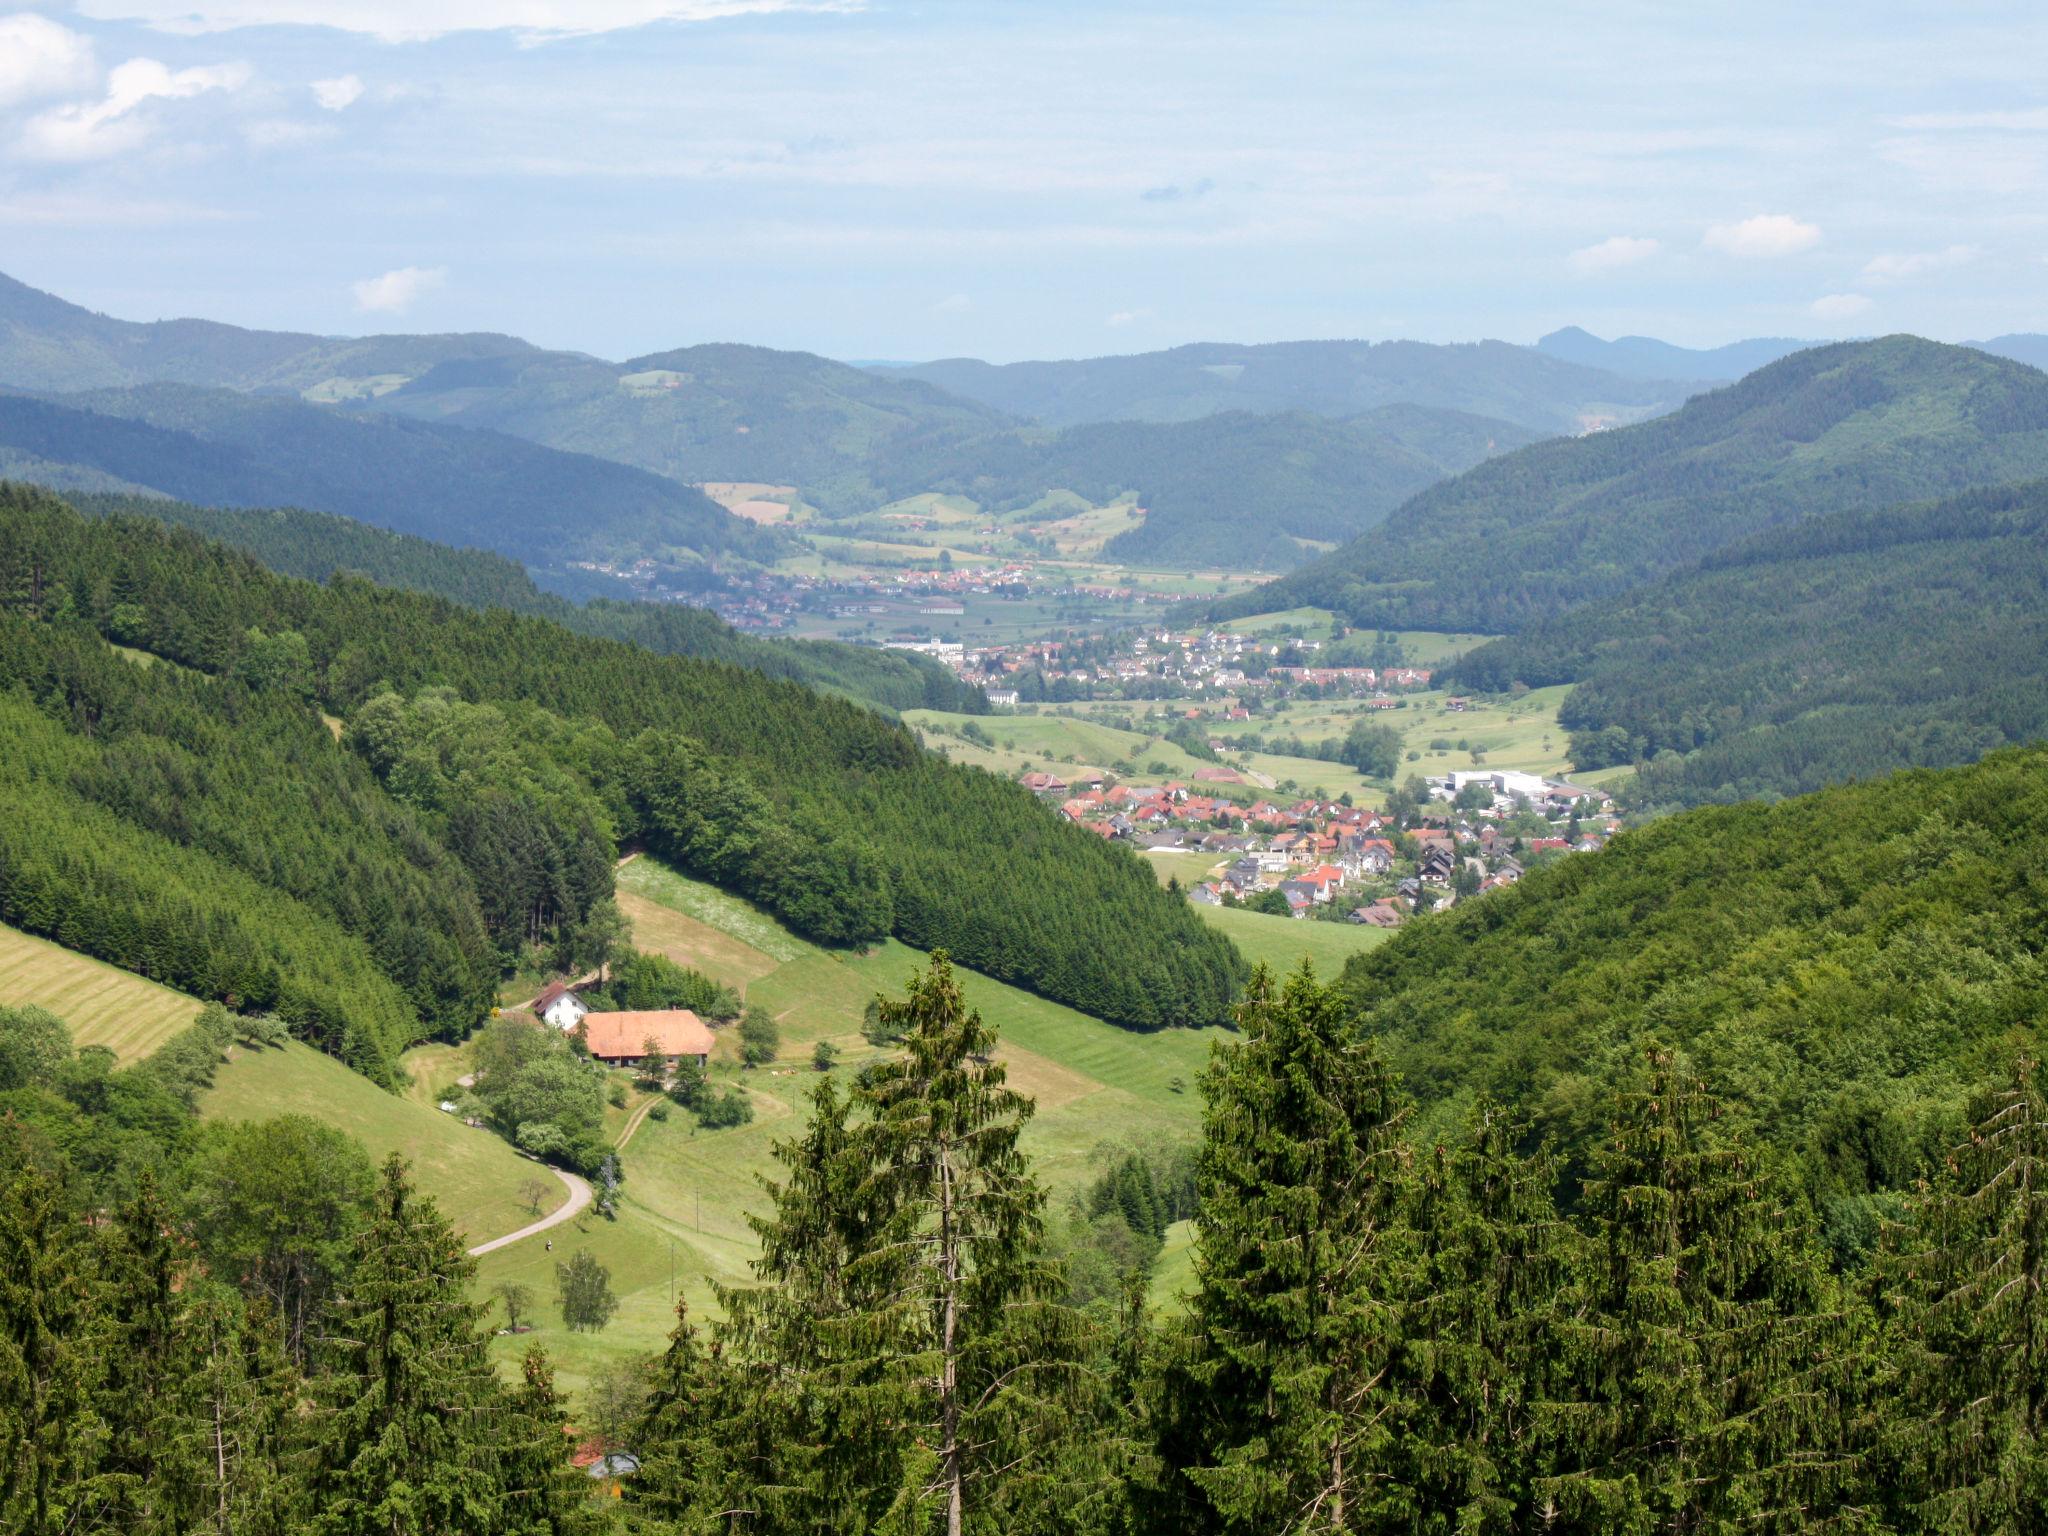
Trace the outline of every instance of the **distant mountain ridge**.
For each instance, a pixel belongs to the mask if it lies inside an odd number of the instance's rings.
[[[768,557],[776,536],[733,516],[694,488],[603,459],[552,450],[512,437],[399,418],[377,418],[316,407],[292,399],[173,384],[157,384],[50,398],[0,393],[0,476],[86,491],[144,489],[190,502],[231,507],[301,506],[460,546],[488,549],[541,568],[628,551],[676,560],[699,554]]]
[[[1541,337],[1535,345],[1540,352],[1572,362],[1633,377],[1698,381],[1731,381],[1798,351],[1823,343],[1781,338],[1762,338],[1740,341],[1709,349],[1689,349],[1644,336],[1626,336],[1608,341],[1575,326],[1569,326]]]
[[[1748,536],[1838,509],[1927,498],[2048,475],[2048,375],[1978,351],[1900,336],[1801,351],[1659,419],[1607,433],[1542,443],[1492,460],[1416,496],[1377,530],[1288,576],[1216,605],[1222,618],[1310,605],[1332,607],[1358,625],[1512,633],[1590,600],[1613,596]]]
[[[1187,421],[1231,410],[1271,413],[1295,411],[1345,418],[1394,403],[1419,405],[1499,418],[1546,435],[1582,431],[1596,425],[1638,420],[1674,408],[1694,390],[1688,384],[1621,376],[1499,341],[1439,345],[1409,341],[1303,341],[1261,344],[1199,343],[1157,352],[1069,361],[1033,361],[994,365],[972,359],[948,359],[880,373],[931,383],[949,392],[1054,428],[1106,420]]]

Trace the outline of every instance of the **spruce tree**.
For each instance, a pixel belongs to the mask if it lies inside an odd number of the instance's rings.
[[[653,1367],[646,1404],[633,1438],[641,1464],[628,1489],[636,1515],[667,1523],[662,1529],[715,1528],[722,1518],[743,1512],[726,1508],[717,1496],[726,1487],[720,1441],[737,1427],[722,1417],[726,1408],[713,1356],[688,1318],[686,1303],[679,1302],[666,1350]],[[763,1405],[755,1403],[751,1410],[758,1415]],[[647,1519],[638,1518],[636,1528],[644,1527]]]
[[[816,1088],[805,1135],[774,1147],[785,1177],[767,1183],[769,1215],[749,1218],[761,1244],[753,1286],[719,1288],[727,1320],[720,1333],[746,1385],[747,1417],[733,1452],[749,1492],[744,1502],[759,1529],[870,1529],[878,1526],[903,1484],[918,1390],[899,1363],[917,1349],[920,1318],[905,1300],[911,1214],[872,1178],[874,1143],[853,1117],[854,1104],[829,1078]],[[673,1383],[695,1379],[694,1342],[680,1324],[649,1408],[662,1410],[661,1442],[686,1432]],[[650,1486],[658,1495],[666,1481],[658,1475]]]
[[[1618,1094],[1610,1138],[1600,1151],[1582,1197],[1589,1226],[1559,1326],[1558,1375],[1541,1411],[1559,1466],[1537,1483],[1538,1517],[1599,1529],[1802,1531],[1844,1513],[1857,1491],[1848,1387],[1856,1366],[1839,1302],[1810,1236],[1752,1154],[1719,1125],[1723,1107],[1669,1051],[1652,1048],[1640,1085]]]
[[[106,1439],[96,1391],[104,1358],[101,1343],[104,1321],[95,1256],[83,1222],[67,1195],[62,1170],[30,1142],[27,1132],[8,1117],[0,1118],[0,1528],[26,1536],[49,1536],[74,1529]]]
[[[1204,1394],[1208,1444],[1168,1451],[1193,1460],[1181,1469],[1228,1533],[1341,1532],[1372,1528],[1385,1496],[1378,1474],[1396,1431],[1398,1404],[1386,1387],[1407,1257],[1400,1217],[1408,1178],[1398,1135],[1404,1112],[1392,1079],[1373,1047],[1351,1037],[1342,1000],[1305,966],[1281,988],[1261,966],[1238,1013],[1243,1042],[1218,1046],[1205,1075],[1204,1141],[1198,1167],[1199,1214],[1189,1382]]]
[[[1002,1525],[998,1509],[1042,1494],[1074,1347],[1070,1317],[1046,1301],[1054,1280],[1037,1255],[1044,1198],[1017,1143],[1034,1105],[1007,1085],[1005,1069],[993,1059],[996,1035],[964,998],[944,950],[936,950],[927,971],[911,976],[904,1000],[884,1004],[884,1022],[902,1033],[902,1055],[870,1069],[858,1089],[873,1118],[865,1133],[874,1145],[872,1182],[882,1208],[914,1218],[896,1237],[895,1255],[907,1256],[901,1291],[880,1310],[884,1327],[894,1331],[904,1303],[912,1309],[922,1348],[899,1363],[923,1390],[918,1439],[926,1454],[905,1462],[922,1484],[900,1488],[897,1515],[904,1531],[925,1529],[915,1510],[928,1503],[944,1536],[962,1536],[973,1508],[977,1526]]]
[[[106,1441],[79,1524],[147,1536],[184,1531],[196,1523],[205,1504],[204,1446],[197,1395],[204,1368],[185,1314],[194,1288],[203,1283],[151,1174],[144,1171],[135,1196],[119,1213],[106,1239],[101,1300],[105,1315],[100,1344],[104,1366],[98,1393],[98,1413]]]
[[[540,1345],[532,1344],[521,1362],[521,1383],[510,1394],[503,1468],[505,1499],[500,1530],[504,1536],[595,1536],[603,1527],[592,1502],[591,1481],[572,1464],[567,1414],[555,1386],[553,1369]]]
[[[506,1406],[477,1323],[485,1310],[469,1298],[475,1266],[432,1201],[416,1195],[401,1159],[388,1161],[372,1219],[358,1237],[352,1276],[337,1303],[318,1357],[325,1370],[317,1382],[319,1419],[309,1475],[310,1531],[326,1536],[490,1536],[500,1527],[504,1502],[501,1460]]]
[[[215,1287],[198,1300],[187,1319],[200,1364],[193,1388],[199,1421],[204,1528],[224,1536],[283,1536],[297,1529],[303,1472],[301,1403],[302,1383],[287,1355],[282,1331],[267,1301],[245,1304],[224,1288]]]
[[[1901,1521],[1930,1532],[2048,1532],[2048,1242],[2048,1094],[2037,1062],[2019,1062],[2008,1085],[1983,1095],[1969,1140],[1952,1152],[1937,1184],[1922,1198],[1902,1255],[1893,1263],[1899,1304],[1891,1335],[1904,1389],[1892,1422],[1889,1489],[1902,1495]]]
[[[1469,1137],[1454,1147],[1437,1146],[1419,1160],[1412,1217],[1420,1253],[1403,1310],[1402,1342],[1394,1373],[1397,1389],[1411,1400],[1392,1464],[1393,1500],[1408,1503],[1402,1525],[1415,1531],[1518,1531],[1537,1527],[1530,1487],[1540,1469],[1532,1419],[1555,1338],[1558,1298],[1565,1278],[1568,1238],[1551,1202],[1554,1163],[1546,1157],[1525,1158],[1515,1149],[1520,1129],[1498,1105],[1482,1101],[1473,1112]]]

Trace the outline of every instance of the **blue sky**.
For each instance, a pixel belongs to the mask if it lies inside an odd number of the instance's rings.
[[[1828,336],[1911,330],[1953,340],[2048,327],[2048,10],[2029,3],[1602,5],[1363,0],[1329,5],[716,0],[80,0],[9,11],[0,0],[0,271],[125,318],[196,314],[250,325],[332,332],[490,329],[617,358],[703,340],[744,340],[853,358],[1077,356],[1194,341],[1327,337],[1529,340],[1565,322],[1704,345],[1754,334]]]

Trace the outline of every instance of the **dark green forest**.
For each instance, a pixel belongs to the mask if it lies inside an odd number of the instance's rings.
[[[2020,364],[1906,335],[1804,350],[1645,424],[1536,444],[1486,463],[1411,500],[1373,533],[1280,580],[1217,604],[1215,616],[1229,618],[1308,605],[1332,607],[1355,625],[1513,634],[1589,601],[1616,595],[1758,533],[1834,512],[1956,494],[1972,487],[2022,482],[2048,475],[2048,376]]]
[[[1744,543],[1625,597],[1589,605],[1531,631],[1478,649],[1451,666],[1454,683],[1484,690],[1577,681],[1560,710],[1578,768],[1640,763],[1630,797],[1656,807],[1794,794],[1899,768],[1969,762],[1995,747],[2038,739],[2048,730],[2048,482],[1979,491],[1933,504],[1835,514]]]
[[[1195,1260],[1184,1312],[1150,1313],[1139,1262],[1111,1294],[1083,1294],[1046,1246],[1046,1195],[1018,1141],[1035,1107],[1009,1085],[991,1032],[939,956],[876,1012],[901,1054],[814,1091],[808,1123],[781,1144],[751,1282],[723,1286],[708,1325],[680,1310],[667,1348],[622,1388],[616,1441],[638,1459],[616,1497],[569,1467],[568,1415],[538,1349],[509,1386],[490,1369],[471,1260],[395,1158],[379,1176],[349,1137],[302,1119],[199,1126],[190,1107],[239,1023],[217,1008],[157,1058],[117,1073],[39,1010],[14,1010],[0,1025],[0,1518],[25,1536],[92,1530],[339,1536],[701,1536],[812,1531],[998,1536],[1341,1536],[1371,1532],[2032,1532],[2048,1502],[2048,1091],[2024,1057],[1989,1072],[1865,1255],[1832,1263],[1797,1173],[1686,1051],[1645,1041],[1592,1091],[1602,1131],[1581,1159],[1560,1161],[1511,1107],[1484,1099],[1429,1129],[1342,989],[1259,971],[1202,1080],[1203,1126],[1192,1172]],[[1127,1159],[1104,1171],[1102,1220],[1157,1221],[1156,1186]]]
[[[277,573],[324,584],[338,573],[357,574],[379,585],[437,595],[471,608],[499,608],[539,616],[580,632],[636,643],[658,653],[716,660],[859,699],[890,711],[921,707],[971,713],[987,712],[981,692],[932,659],[910,653],[824,641],[764,639],[742,634],[707,610],[684,605],[595,600],[580,604],[538,588],[518,563],[489,551],[456,548],[340,516],[291,508],[249,509],[199,506],[156,498],[74,493],[65,499],[87,515],[148,517],[183,526],[250,554]]]
[[[80,946],[127,964],[125,944],[175,892],[191,892],[210,922],[259,923],[257,890],[281,891],[392,952],[378,967],[393,987],[412,989],[414,1020],[294,981],[335,1015],[306,1033],[378,1076],[405,1041],[473,1022],[492,963],[533,942],[573,946],[590,903],[610,892],[610,858],[640,840],[827,943],[863,943],[891,933],[1119,1024],[1143,1028],[1220,1020],[1241,974],[1238,955],[1126,851],[1052,820],[1020,786],[927,755],[902,728],[860,706],[718,662],[666,657],[501,610],[477,613],[442,600],[346,578],[324,588],[274,575],[246,557],[154,521],[85,518],[50,497],[12,490],[0,497],[0,673],[14,714],[32,714],[50,766],[14,754],[7,770],[44,811],[9,821],[13,850],[0,893],[20,927],[99,934]],[[348,857],[387,864],[391,892],[430,890],[436,906],[361,911]],[[281,996],[302,965],[279,941],[251,942],[250,975]],[[251,884],[214,883],[196,870],[162,886],[137,871],[201,857],[242,871]],[[90,822],[112,879],[71,867],[87,847],[56,828]],[[34,889],[64,910],[35,922],[10,892]],[[210,997],[256,995],[155,970]],[[388,851],[361,836],[364,820],[388,819]],[[107,640],[175,665],[136,666]],[[337,742],[315,706],[350,724]]]

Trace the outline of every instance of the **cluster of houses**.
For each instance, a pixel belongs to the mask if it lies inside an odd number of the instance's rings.
[[[1190,900],[1203,904],[1242,902],[1276,891],[1294,917],[1308,918],[1338,902],[1352,922],[1395,927],[1411,913],[1515,883],[1530,861],[1599,848],[1617,827],[1611,801],[1597,790],[1510,771],[1457,773],[1431,783],[1432,802],[1403,821],[1389,812],[1309,799],[1284,804],[1203,793],[1200,786],[1177,782],[1150,788],[1113,784],[1094,770],[1080,770],[1072,783],[1047,770],[1024,774],[1020,781],[1070,822],[1145,852],[1215,854],[1219,871],[1189,889]],[[1554,830],[1548,835],[1508,831],[1506,820],[1532,812]],[[1492,789],[1490,804],[1468,793],[1462,806],[1449,803],[1474,782]]]
[[[1052,689],[1079,697],[1191,697],[1224,693],[1275,698],[1293,697],[1312,687],[1318,696],[1360,697],[1383,709],[1395,707],[1397,694],[1430,688],[1432,671],[1420,667],[1319,666],[1311,664],[1323,642],[1299,639],[1274,640],[1212,628],[1181,632],[1158,628],[1115,637],[1114,654],[1102,656],[1102,636],[1077,646],[1050,640],[968,649],[958,661],[960,675],[987,688],[992,703],[1015,702],[1017,681],[1029,674],[1041,690]]]

